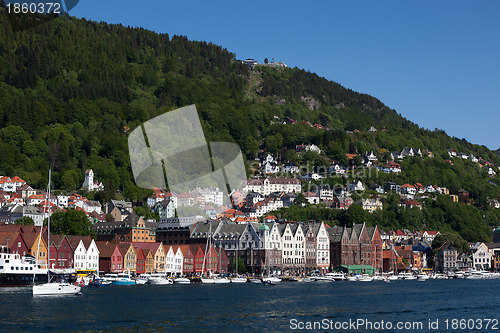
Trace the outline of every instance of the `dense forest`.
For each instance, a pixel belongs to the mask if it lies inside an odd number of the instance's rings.
[[[491,150],[448,135],[442,130],[426,130],[409,121],[374,97],[359,93],[307,71],[296,68],[257,67],[253,71],[236,59],[230,51],[208,42],[191,41],[182,36],[171,36],[141,29],[77,19],[65,16],[32,28],[14,32],[4,9],[0,7],[0,175],[19,176],[36,188],[46,187],[49,164],[54,166],[53,178],[56,189],[62,191],[80,190],[86,168],[93,168],[97,178],[105,183],[105,191],[88,195],[102,202],[117,197],[139,202],[152,193],[134,185],[128,153],[127,134],[145,121],[170,110],[196,103],[208,141],[235,141],[241,148],[248,162],[248,173],[252,176],[251,163],[262,149],[280,156],[281,161],[305,162],[293,152],[296,144],[317,144],[324,154],[307,157],[315,166],[330,165],[332,159],[347,163],[345,154],[373,151],[388,160],[383,152],[400,151],[406,146],[432,150],[435,158],[408,158],[402,162],[403,172],[395,181],[428,183],[449,187],[453,192],[463,188],[470,192],[474,204],[469,208],[477,211],[466,213],[449,207],[445,199],[429,202],[424,211],[410,214],[390,205],[390,198],[383,213],[356,217],[389,227],[420,226],[454,230],[471,229],[469,225],[478,224],[470,233],[487,236],[489,227],[498,222],[493,214],[481,223],[479,217],[487,214],[489,199],[498,197],[500,179],[488,177],[485,170],[469,161],[456,160],[453,166],[446,162],[448,149],[475,155],[500,165],[500,158]],[[305,220],[316,218],[343,223],[353,222],[350,213],[310,209],[306,216],[298,215]],[[300,124],[290,125],[274,121],[275,116],[281,119],[292,118]],[[329,130],[320,130],[304,125],[302,121],[321,124]],[[469,213],[470,219],[466,228],[461,222]],[[384,176],[376,181],[393,180],[393,176]],[[367,132],[371,126],[385,131]]]

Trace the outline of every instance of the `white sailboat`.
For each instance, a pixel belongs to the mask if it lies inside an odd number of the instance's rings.
[[[61,279],[58,281],[52,281],[50,274],[50,210],[48,216],[48,241],[47,272],[47,283],[36,285],[34,283],[35,277],[33,277],[33,296],[52,296],[69,295],[73,295],[80,294],[81,288],[80,286],[69,284],[65,279]],[[48,201],[50,204],[50,194],[51,174],[51,170],[49,170],[48,197]],[[41,239],[43,231],[43,225],[40,230],[40,238],[38,242],[38,246],[37,255],[38,257]]]

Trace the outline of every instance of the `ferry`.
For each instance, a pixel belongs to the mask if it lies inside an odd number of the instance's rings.
[[[4,253],[0,253],[0,286],[27,286],[32,285],[33,281],[36,283],[47,283],[47,269],[42,267],[38,264],[33,256],[29,255],[21,256],[18,254]]]

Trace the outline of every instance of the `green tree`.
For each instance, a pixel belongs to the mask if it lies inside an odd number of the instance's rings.
[[[65,212],[60,211],[56,212],[51,215],[51,232],[55,234],[75,235],[80,236],[90,236],[95,237],[95,233],[92,227],[92,223],[88,219],[83,211],[70,209]],[[47,220],[45,220],[44,224],[47,225]]]
[[[27,225],[34,225],[34,222],[32,218],[27,216],[24,216],[16,220],[16,224]]]
[[[442,245],[446,243],[450,244],[454,247],[456,248],[459,253],[466,253],[469,247],[467,242],[463,238],[456,234],[452,233],[442,233],[435,237],[431,247],[434,255],[436,254],[438,250]]]
[[[232,272],[240,274],[243,274],[247,272],[246,266],[243,259],[241,258],[234,258],[232,262],[230,267]],[[237,263],[237,270],[236,267],[236,261]]]
[[[62,177],[63,188],[68,191],[76,190],[79,186],[78,180],[79,176],[76,170],[65,170]]]

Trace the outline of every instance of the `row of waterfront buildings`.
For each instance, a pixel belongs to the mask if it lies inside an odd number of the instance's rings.
[[[63,271],[72,270],[111,272],[131,271],[137,273],[165,272],[171,275],[200,275],[208,272],[234,272],[230,265],[238,258],[244,262],[247,272],[251,274],[279,273],[284,274],[300,274],[318,270],[325,272],[337,269],[352,271],[380,272],[421,270],[427,268],[428,259],[433,259],[435,270],[442,272],[473,269],[482,270],[498,270],[500,266],[500,228],[495,231],[494,243],[474,243],[466,253],[460,253],[449,244],[443,244],[431,258],[431,240],[436,234],[428,231],[414,233],[414,238],[410,239],[400,231],[393,234],[362,224],[356,224],[351,227],[330,227],[322,223],[279,223],[275,221],[237,223],[225,221],[201,221],[184,230],[168,230],[170,234],[178,234],[163,242],[154,237],[143,238],[145,234],[155,236],[141,217],[134,216],[133,220],[127,219],[115,233],[98,233],[97,240],[84,236],[51,235],[49,245],[47,228],[10,224],[0,226],[0,246],[8,252],[36,256],[42,266],[48,267],[48,247],[50,246],[50,269]]]

